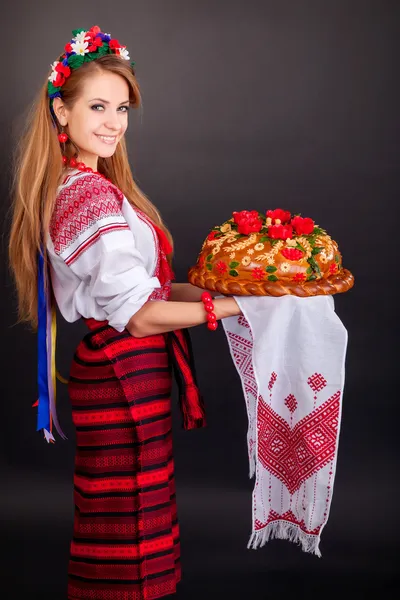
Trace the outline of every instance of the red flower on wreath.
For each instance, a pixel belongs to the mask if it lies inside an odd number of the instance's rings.
[[[55,70],[57,73],[57,75],[54,81],[52,82],[54,87],[60,87],[65,84],[66,79],[70,76],[71,72],[71,71],[70,67],[66,66],[61,62],[60,62],[55,66]]]
[[[273,239],[283,239],[292,238],[293,234],[292,226],[290,225],[285,225],[279,224],[277,225],[273,225],[268,228],[268,236]]]
[[[238,226],[238,231],[239,233],[247,235],[253,232],[259,232],[264,224],[260,218],[258,211],[248,211],[244,210],[239,212],[234,211],[232,214],[235,222]]]
[[[291,217],[291,212],[280,209],[276,209],[274,210],[268,210],[266,214],[266,216],[272,219],[273,220],[279,219],[282,225],[288,222],[289,222]]]
[[[291,224],[297,235],[304,235],[311,234],[314,229],[314,221],[310,218],[303,218],[299,216],[295,216],[291,221]]]
[[[304,255],[304,254],[301,250],[294,248],[289,248],[287,247],[283,249],[282,248],[281,253],[282,255],[289,260],[296,261],[301,259]]]
[[[110,39],[109,43],[109,47],[114,50],[115,50],[121,47],[121,45],[117,39]]]
[[[330,274],[335,274],[337,271],[337,267],[336,263],[331,263],[329,269]]]
[[[223,261],[218,261],[215,265],[216,269],[217,269],[219,274],[222,274],[226,272],[228,267],[227,266]]]
[[[252,271],[252,275],[256,280],[260,280],[264,278],[264,271],[262,267],[255,267]]]
[[[101,31],[99,27],[97,26],[93,26],[95,27],[90,28],[85,37],[85,40],[89,41],[88,42],[88,48],[89,52],[95,52],[99,47],[103,46],[103,42],[102,37],[97,35],[101,32]]]
[[[293,281],[300,282],[305,280],[305,274],[301,272],[297,272],[293,278]]]
[[[212,240],[214,240],[216,235],[219,232],[215,231],[211,231],[207,238],[207,239],[211,241]]]

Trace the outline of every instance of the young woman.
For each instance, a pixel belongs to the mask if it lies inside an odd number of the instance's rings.
[[[68,599],[149,600],[174,594],[180,577],[179,531],[176,512],[171,429],[171,375],[173,366],[180,388],[185,428],[200,427],[204,422],[202,401],[196,383],[187,328],[206,322],[214,330],[218,319],[241,313],[233,297],[214,300],[189,283],[171,283],[172,238],[155,207],[137,187],[130,171],[124,135],[128,126],[128,111],[140,105],[140,91],[126,47],[95,26],[88,30],[77,30],[52,69],[33,107],[17,154],[13,182],[14,208],[9,250],[18,296],[19,320],[29,322],[38,334],[39,381],[38,429],[43,429],[47,440],[53,442],[52,423],[62,436],[57,420],[54,399],[55,366],[48,354],[54,351],[54,308],[49,308],[53,297],[67,322],[83,318],[90,330],[77,347],[72,363],[68,385],[76,434],[76,452],[74,482],[75,516],[68,575]]]

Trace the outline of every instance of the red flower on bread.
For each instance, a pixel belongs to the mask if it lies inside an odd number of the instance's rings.
[[[281,252],[282,255],[289,260],[296,261],[301,259],[304,255],[304,254],[301,250],[294,248],[287,248],[282,249]]]
[[[244,210],[239,212],[234,211],[233,214],[234,221],[238,227],[238,232],[241,234],[247,235],[254,232],[259,232],[264,224],[260,218],[258,211],[248,211]]]
[[[218,261],[215,266],[218,271],[219,274],[222,274],[226,272],[228,267],[227,268],[227,264],[222,261]]]
[[[255,267],[251,272],[254,279],[259,280],[263,279],[265,274],[263,268],[261,267]]]
[[[279,219],[281,224],[284,224],[290,221],[291,215],[289,211],[287,211],[280,209],[277,209],[273,210],[268,210],[266,214],[266,216],[272,219],[273,220]]]
[[[304,235],[311,234],[314,229],[314,221],[310,218],[303,218],[299,216],[295,216],[291,221],[291,224],[297,235]]]
[[[268,228],[268,236],[273,239],[283,239],[292,238],[293,234],[293,230],[291,225],[285,225],[279,224],[277,225],[273,225]]]
[[[297,272],[293,278],[293,281],[304,281],[305,279],[305,274],[300,272]]]

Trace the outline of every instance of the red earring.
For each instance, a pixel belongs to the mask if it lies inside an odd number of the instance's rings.
[[[63,133],[58,134],[58,138],[61,143],[64,143],[69,139],[67,134],[63,132]]]

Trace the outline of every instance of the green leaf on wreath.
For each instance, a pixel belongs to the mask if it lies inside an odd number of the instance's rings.
[[[312,255],[316,255],[320,253],[321,251],[322,253],[323,248],[319,246],[317,246],[312,249]]]
[[[269,241],[271,239],[267,236],[262,236],[259,241],[261,243]]]
[[[213,254],[209,254],[206,259],[207,261],[211,261],[213,257]]]
[[[243,238],[244,237],[248,237],[246,236],[248,235],[244,234],[238,233],[240,234],[236,234],[235,237],[237,239]]]
[[[306,253],[306,251],[304,247],[302,246],[297,242],[295,249],[296,248],[300,250],[305,253]]]
[[[315,280],[317,278],[315,274],[310,275],[307,279],[308,281]]]
[[[84,56],[80,55],[70,55],[68,58],[68,66],[69,66],[73,69],[75,69],[81,66],[84,62]]]
[[[239,275],[238,271],[237,271],[233,269],[229,271],[229,274],[234,277],[237,277]]]
[[[240,265],[240,263],[238,262],[232,261],[234,262],[229,263],[229,267],[230,269],[234,269]]]
[[[49,81],[48,86],[48,92],[49,94],[53,94],[58,91],[59,91],[59,88],[56,88],[51,81],[50,83]]]
[[[269,275],[267,279],[270,281],[277,281],[278,279],[278,277],[274,275]]]
[[[107,54],[109,51],[109,43],[104,41],[102,46],[98,48],[97,53],[98,57],[99,55],[101,56]]]
[[[340,261],[339,256],[339,255],[336,254],[335,257],[335,262],[338,263],[339,263],[339,259]]]
[[[272,265],[269,266],[267,266],[265,270],[269,273],[274,273],[277,269],[278,268]]]
[[[86,32],[86,30],[82,28],[80,29],[76,29],[72,31],[72,37],[75,38],[78,34],[82,32]]]
[[[273,246],[278,243],[279,240],[277,239],[272,239],[270,240],[271,246]]]
[[[208,263],[206,263],[206,267],[210,272],[212,269],[212,264]]]
[[[313,271],[311,267],[308,267],[306,271],[307,274],[312,274]]]

